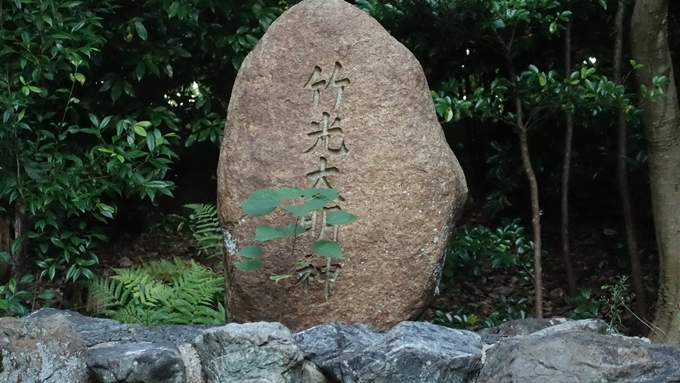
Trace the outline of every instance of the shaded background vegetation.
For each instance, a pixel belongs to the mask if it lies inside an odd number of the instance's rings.
[[[3,118],[0,128],[0,246],[4,261],[12,262],[0,279],[7,302],[27,304],[27,295],[18,295],[8,287],[32,272],[44,282],[31,282],[35,292],[50,286],[72,286],[95,277],[106,248],[156,228],[174,214],[185,214],[183,204],[215,202],[217,156],[230,93],[240,63],[275,18],[296,1],[249,0],[237,1],[189,0],[42,0],[0,1],[0,82]],[[355,4],[373,16],[420,60],[432,89],[441,98],[473,99],[478,86],[489,90],[495,81],[510,78],[507,60],[493,33],[512,33],[517,42],[511,56],[518,73],[533,65],[543,73],[553,70],[563,75],[565,19],[571,19],[573,70],[596,67],[598,76],[613,78],[615,0],[550,0],[358,0]],[[534,248],[523,228],[531,223],[531,200],[515,128],[474,106],[460,107],[437,104],[446,137],[465,170],[471,198],[463,223],[476,242],[460,237],[452,247],[444,286],[457,292],[471,287],[452,282],[460,268],[479,268],[469,282],[477,289],[486,284],[496,288],[508,281],[489,283],[490,270],[508,266],[519,287],[487,304],[501,309],[485,308],[440,298],[429,316],[449,325],[480,326],[476,318],[495,316],[488,324],[524,315],[530,305],[532,264],[524,258]],[[575,117],[570,184],[572,242],[579,286],[592,289],[591,270],[607,270],[607,275],[630,274],[616,173],[618,104],[601,106],[582,94],[583,102],[572,109]],[[548,275],[560,276],[559,234],[561,180],[564,150],[564,113],[549,113],[528,129],[529,147],[539,189]],[[629,112],[628,172],[647,287],[653,295],[657,266],[644,138],[637,113]],[[631,105],[639,105],[627,41],[624,45],[624,92]],[[680,40],[680,3],[670,2],[670,44],[676,65]],[[494,25],[493,8],[528,10],[533,17],[514,20],[514,27]],[[558,291],[555,299],[569,309],[600,304],[581,291],[573,302]],[[557,289],[569,289],[563,276],[548,282],[548,298]],[[516,238],[495,257],[493,251],[511,232]],[[487,257],[477,260],[464,258],[466,246]],[[464,309],[455,321],[446,312]],[[69,302],[78,300],[77,293],[60,297]],[[557,110],[567,102],[555,95]],[[533,88],[525,87],[523,95],[529,98]],[[586,310],[583,316],[603,314]],[[624,23],[627,35],[630,11]],[[562,20],[555,16],[571,10]],[[551,314],[568,314],[556,309]]]

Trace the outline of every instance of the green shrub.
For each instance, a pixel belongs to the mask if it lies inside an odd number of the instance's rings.
[[[448,327],[471,330],[477,330],[484,328],[495,327],[506,321],[520,319],[524,319],[526,316],[527,306],[526,308],[527,298],[518,299],[510,298],[501,295],[497,304],[491,313],[484,315],[477,312],[478,310],[472,307],[462,307],[455,314],[436,309],[433,319],[433,323]]]
[[[510,220],[504,219],[499,227],[493,229],[482,225],[474,226],[464,225],[454,233],[447,250],[446,260],[443,271],[443,281],[452,281],[456,276],[472,274],[476,276],[482,275],[492,269],[500,267],[519,267],[523,277],[530,279],[533,271],[533,262],[532,258],[533,244],[524,234],[525,229],[520,224],[520,219]]]
[[[572,302],[577,304],[577,307],[568,314],[569,318],[574,319],[588,319],[597,317],[599,312],[601,302],[593,295],[590,289],[586,288],[581,288],[578,296],[571,298]]]
[[[114,269],[117,275],[106,278],[97,278],[90,282],[88,308],[97,313],[125,323],[139,323],[147,326],[165,324],[222,324],[225,319],[224,306],[220,303],[224,290],[223,278],[193,261],[187,264],[175,256],[174,262],[163,260],[151,261],[139,267],[127,269]]]

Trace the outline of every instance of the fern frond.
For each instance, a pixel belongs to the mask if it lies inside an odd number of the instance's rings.
[[[217,215],[217,210],[214,204],[188,204],[183,206],[193,210],[189,217],[189,226],[192,232],[193,238],[198,245],[199,254],[203,254],[209,258],[221,256],[223,250],[222,246],[223,240],[222,233]]]
[[[176,256],[173,262],[162,260],[154,260],[132,269],[114,269],[117,275],[106,278],[98,278],[90,283],[89,290],[91,305],[97,313],[102,313],[122,322],[149,325],[163,324],[224,323],[224,309],[220,303],[220,297],[223,293],[223,278],[192,260],[188,265]]]

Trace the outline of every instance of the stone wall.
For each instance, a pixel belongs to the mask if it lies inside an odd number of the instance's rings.
[[[607,325],[601,320],[570,321],[563,319],[513,321],[478,333],[451,329],[424,322],[401,322],[386,333],[373,331],[368,325],[324,324],[295,334],[279,323],[262,322],[219,326],[163,326],[149,327],[122,324],[113,320],[92,318],[68,311],[42,309],[22,319],[0,318],[2,361],[0,381],[6,383],[115,383],[222,383],[229,382],[274,383],[531,383],[593,382],[664,383],[680,382],[680,348],[650,343],[647,339],[626,337],[609,333]]]

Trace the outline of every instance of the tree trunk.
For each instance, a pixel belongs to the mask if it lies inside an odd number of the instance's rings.
[[[625,114],[622,109],[618,115],[618,141],[617,176],[623,211],[627,243],[628,251],[631,264],[632,281],[635,293],[635,313],[641,319],[647,319],[647,307],[643,276],[637,242],[633,211],[630,194],[627,173],[627,123]],[[615,18],[616,32],[614,55],[614,69],[613,78],[615,83],[622,83],[622,73],[623,39],[624,35],[623,22],[625,14],[625,4],[619,0]],[[644,335],[648,334],[647,327],[643,325],[639,328]]]
[[[631,30],[632,51],[634,59],[644,66],[636,71],[638,82],[653,90],[652,79],[656,76],[667,76],[668,82],[662,86],[664,94],[655,99],[645,99],[643,118],[647,142],[650,174],[650,183],[656,236],[660,262],[660,285],[657,311],[654,323],[656,327],[651,335],[652,341],[680,344],[677,316],[680,309],[680,127],[680,112],[668,42],[668,0],[637,0],[632,17]]]
[[[542,272],[541,251],[542,247],[540,218],[541,214],[539,203],[538,188],[537,181],[530,158],[528,140],[528,128],[524,122],[523,108],[519,95],[515,94],[513,98],[515,104],[516,116],[515,127],[520,141],[521,157],[523,164],[530,186],[532,213],[532,220],[534,251],[534,276],[535,298],[535,318],[543,318],[542,289]],[[503,44],[505,47],[505,56],[508,67],[511,80],[515,85],[518,80],[512,59],[511,51],[507,45]]]
[[[18,283],[27,272],[27,265],[28,263],[26,257],[25,245],[23,243],[15,247],[14,251],[11,253],[13,261],[13,264],[11,272],[11,277],[15,279]],[[24,235],[26,218],[25,217],[25,207],[21,204],[17,204],[15,207],[13,227],[14,235],[14,240],[15,240]]]
[[[0,252],[5,252],[11,256],[11,245],[12,241],[11,232],[11,224],[9,218],[3,214],[0,214]],[[0,262],[0,286],[8,283],[11,277],[12,265],[9,263],[4,263]]]
[[[574,298],[577,294],[577,284],[573,269],[570,252],[569,235],[569,206],[568,202],[570,169],[571,156],[573,132],[573,115],[571,111],[566,111],[566,122],[563,165],[561,193],[561,236],[563,260],[567,278],[569,295]],[[565,34],[565,77],[569,78],[572,69],[571,56],[571,36],[572,22],[570,18],[567,24]]]

